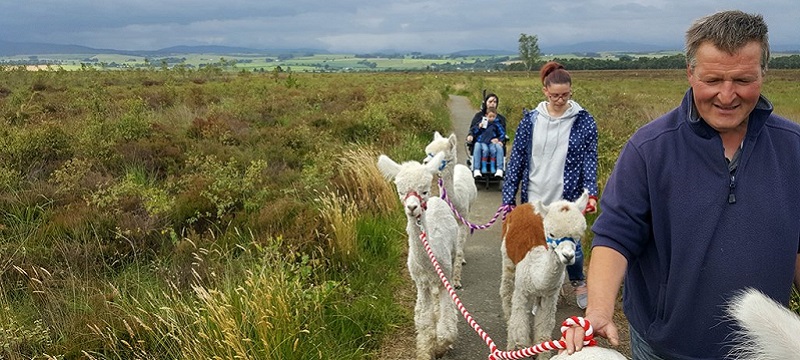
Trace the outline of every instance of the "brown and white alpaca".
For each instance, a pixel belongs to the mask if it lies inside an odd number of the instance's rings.
[[[567,266],[573,264],[575,260],[576,243],[583,237],[586,227],[586,222],[582,212],[588,201],[588,192],[584,191],[583,195],[574,202],[559,200],[545,207],[538,200],[535,205],[525,204],[518,206],[508,214],[503,225],[503,239],[501,247],[503,263],[500,291],[505,319],[507,323],[507,350],[526,348],[538,343],[550,340],[556,321],[556,309],[559,293],[564,280]],[[537,359],[550,359],[550,353],[541,353]]]
[[[427,156],[423,162],[428,163],[436,154],[443,153],[444,157],[439,168],[444,188],[455,209],[463,218],[468,219],[472,207],[477,197],[477,188],[469,167],[457,163],[457,139],[455,133],[446,138],[436,131],[432,142],[427,145],[425,149]],[[459,225],[457,250],[451,282],[456,289],[461,288],[461,281],[462,265],[466,263],[463,250],[467,237],[470,232],[469,226],[460,221],[454,212],[455,219]]]
[[[796,359],[800,358],[800,316],[755,289],[745,289],[730,302],[727,309],[727,315],[736,322],[740,329],[734,338],[735,344],[730,353],[732,358],[743,360],[763,360]]]
[[[449,206],[445,201],[437,197],[429,197],[434,175],[438,173],[438,168],[444,154],[437,154],[430,163],[424,165],[412,160],[399,164],[384,155],[380,156],[377,163],[378,168],[387,179],[393,180],[407,217],[408,251],[408,269],[417,289],[417,296],[414,316],[416,331],[416,359],[427,360],[444,355],[453,345],[457,337],[458,311],[447,290],[438,276],[420,240],[423,228],[426,233],[429,244],[445,276],[451,277],[456,251],[458,228]]]

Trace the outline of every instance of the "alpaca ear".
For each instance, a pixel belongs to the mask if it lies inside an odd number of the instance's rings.
[[[386,180],[393,180],[400,170],[401,166],[387,156],[385,155],[380,155],[377,162],[377,166],[380,171]]]
[[[582,211],[585,210],[589,200],[589,194],[587,189],[584,189],[583,193],[582,194],[575,202],[576,206]]]
[[[441,139],[444,137],[437,131],[435,131],[434,134],[434,141],[437,140]]]
[[[435,174],[439,172],[443,168],[444,156],[444,152],[440,152],[435,155],[425,164],[426,168],[431,174]]]
[[[455,134],[456,133],[451,133],[451,134],[448,139],[449,141],[450,148],[452,149],[456,148],[457,144],[457,138]]]

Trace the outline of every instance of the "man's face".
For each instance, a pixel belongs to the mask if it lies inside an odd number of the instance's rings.
[[[693,71],[687,66],[687,74],[689,82],[693,90],[694,103],[699,114],[709,125],[720,133],[746,130],[748,116],[755,107],[759,98],[763,81],[763,75],[761,69],[761,45],[757,42],[750,42],[733,55],[718,49],[711,43],[703,43],[698,49],[696,56],[696,65]]]

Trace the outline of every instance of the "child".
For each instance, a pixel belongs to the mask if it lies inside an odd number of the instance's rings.
[[[504,173],[503,167],[504,159],[504,154],[503,145],[500,139],[505,139],[505,130],[499,121],[495,121],[497,117],[497,112],[493,109],[488,109],[485,117],[475,126],[470,129],[470,134],[467,138],[467,142],[475,139],[475,143],[473,151],[473,176],[477,178],[482,176],[483,173],[493,173],[497,177],[502,177]],[[489,169],[486,168],[489,164]]]

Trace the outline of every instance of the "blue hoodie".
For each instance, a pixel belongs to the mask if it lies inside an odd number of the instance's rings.
[[[735,177],[730,175],[720,136],[715,130],[694,115],[691,88],[679,107],[639,129],[626,144],[608,181],[601,200],[601,212],[592,229],[594,233],[593,246],[611,247],[628,260],[623,295],[623,308],[630,323],[658,353],[674,359],[722,359],[729,352],[734,325],[724,318],[724,307],[733,294],[747,286],[759,289],[780,302],[788,305],[800,243],[800,125],[772,114],[772,105],[762,96],[750,116]]]

